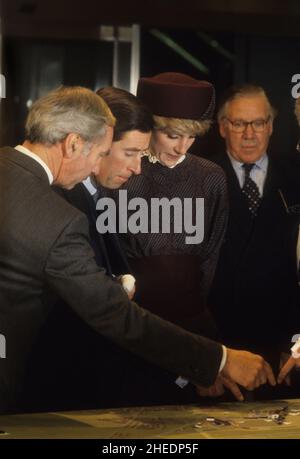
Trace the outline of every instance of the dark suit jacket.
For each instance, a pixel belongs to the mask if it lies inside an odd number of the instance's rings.
[[[58,299],[38,337],[30,355],[30,361],[26,375],[23,399],[27,401],[24,407],[24,411],[45,411],[115,407],[123,406],[128,398],[128,390],[126,394],[123,379],[128,370],[129,363],[132,359],[131,354],[122,349],[111,341],[102,336],[86,324],[62,299]],[[69,203],[87,216],[89,223],[89,236],[94,251],[96,263],[100,268],[104,268],[109,276],[129,273],[130,269],[125,256],[121,248],[116,234],[99,234],[96,228],[97,211],[94,200],[84,185],[79,183],[72,190],[68,190],[53,186],[54,190]],[[55,342],[50,338],[55,336]]]
[[[59,300],[51,312],[49,319],[42,330],[30,357],[30,367],[27,373],[24,397],[28,403],[24,410],[45,411],[76,409],[103,408],[146,405],[195,403],[199,400],[193,386],[189,384],[183,390],[176,385],[174,375],[128,352],[101,336],[84,323],[63,301]],[[55,191],[72,205],[85,213],[89,221],[89,233],[97,264],[106,270],[107,274],[120,275],[131,271],[120,244],[118,234],[99,234],[96,228],[97,211],[94,200],[84,185],[78,184],[71,190],[54,187]],[[98,199],[103,191],[103,187],[98,187]],[[55,343],[51,342],[51,336],[56,336]]]
[[[45,171],[36,161],[11,148],[0,149],[0,332],[5,335],[7,344],[7,359],[0,359],[0,412],[18,410],[18,399],[29,352],[38,333],[57,295],[70,305],[80,317],[98,332],[122,346],[157,364],[200,384],[209,385],[214,381],[221,361],[222,349],[220,345],[180,329],[139,308],[135,303],[129,301],[122,288],[107,276],[95,263],[93,251],[89,244],[87,217],[59,197],[50,187]]]
[[[288,213],[283,201],[286,200],[288,205],[296,202],[299,198],[299,184],[291,182],[292,175],[288,165],[269,159],[269,163],[262,201],[257,217],[252,220],[228,155],[224,154],[213,159],[223,168],[227,175],[230,207],[228,226],[221,252],[210,298],[211,303],[221,336],[226,343],[264,353],[269,358],[269,351],[276,352],[283,351],[284,345],[288,346],[294,329],[300,329],[299,312],[300,305],[295,304],[296,285],[295,240],[293,233],[297,217]]]
[[[75,186],[72,190],[66,190],[61,188],[55,187],[55,191],[67,201],[86,215],[89,221],[89,231],[91,243],[95,253],[96,262],[100,266],[104,267],[108,275],[119,275],[131,272],[127,259],[122,249],[117,235],[113,233],[108,233],[102,234],[98,233],[96,226],[97,212],[93,198],[84,185],[81,183]]]

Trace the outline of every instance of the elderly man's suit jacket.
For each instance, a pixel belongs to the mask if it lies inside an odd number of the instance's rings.
[[[295,303],[296,287],[295,236],[294,232],[296,216],[288,212],[289,205],[297,201],[299,194],[299,184],[292,182],[292,175],[289,167],[270,158],[261,206],[255,219],[251,219],[247,204],[228,156],[224,154],[213,159],[227,172],[230,211],[228,226],[221,252],[210,298],[221,337],[229,344],[248,348],[260,352],[271,350],[283,351],[284,344],[289,344],[290,336],[300,323],[300,305]]]
[[[50,188],[45,170],[34,160],[11,148],[0,149],[0,332],[6,337],[7,354],[5,359],[0,359],[0,412],[18,410],[17,401],[29,351],[57,295],[70,305],[80,317],[100,333],[126,348],[168,369],[199,383],[208,385],[214,381],[221,361],[222,349],[220,345],[184,331],[148,313],[129,300],[121,287],[107,276],[95,263],[93,251],[89,245],[88,224],[85,216],[62,199]]]
[[[124,375],[129,372],[129,364],[132,359],[132,355],[98,333],[86,324],[62,299],[58,299],[39,335],[30,356],[30,364],[27,371],[23,397],[24,401],[24,410],[45,411],[76,409],[103,408],[122,406],[129,397],[124,395],[123,384]],[[84,213],[88,217],[90,242],[94,251],[96,263],[99,267],[104,268],[109,276],[130,273],[130,269],[116,234],[99,234],[96,227],[97,214],[95,201],[83,184],[79,183],[71,191],[54,186],[53,189],[69,203]],[[55,342],[50,339],[55,335]]]

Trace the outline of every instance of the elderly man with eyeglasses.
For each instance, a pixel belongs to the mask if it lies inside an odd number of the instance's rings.
[[[228,184],[230,212],[228,225],[210,297],[210,302],[223,341],[228,345],[246,348],[264,355],[276,371],[281,367],[284,354],[289,349],[291,336],[298,331],[295,326],[299,322],[300,316],[295,307],[295,298],[297,286],[294,253],[290,248],[291,235],[296,216],[288,211],[291,203],[291,183],[288,164],[271,158],[267,153],[269,141],[273,130],[273,123],[275,112],[262,88],[254,85],[244,85],[237,88],[231,88],[224,97],[218,113],[219,130],[226,143],[226,152],[213,158],[226,172]],[[269,389],[256,394],[256,398],[279,397],[278,388]]]

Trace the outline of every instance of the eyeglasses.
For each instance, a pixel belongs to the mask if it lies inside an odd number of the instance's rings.
[[[258,119],[250,121],[239,120],[235,120],[233,121],[226,117],[225,119],[230,123],[232,131],[237,133],[241,133],[245,131],[249,125],[251,126],[254,132],[263,132],[267,124],[270,120],[270,116],[266,119]]]

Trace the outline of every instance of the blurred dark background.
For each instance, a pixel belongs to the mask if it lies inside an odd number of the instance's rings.
[[[79,84],[95,90],[102,86],[112,84],[135,92],[138,76],[149,76],[166,71],[185,72],[198,79],[207,79],[215,84],[218,100],[223,90],[232,84],[248,82],[260,84],[265,88],[278,112],[270,151],[280,154],[294,153],[299,133],[293,112],[295,100],[291,94],[296,82],[292,82],[293,75],[300,74],[300,0],[283,1],[259,0],[246,1],[200,0],[187,0],[179,2],[170,0],[130,0],[124,1],[108,0],[1,0],[0,5],[1,31],[1,73],[6,77],[6,98],[1,100],[0,143],[13,145],[22,141],[24,121],[28,108],[37,97],[62,84],[70,85]],[[220,141],[215,124],[210,133],[195,144],[194,152],[206,156],[218,149]]]

